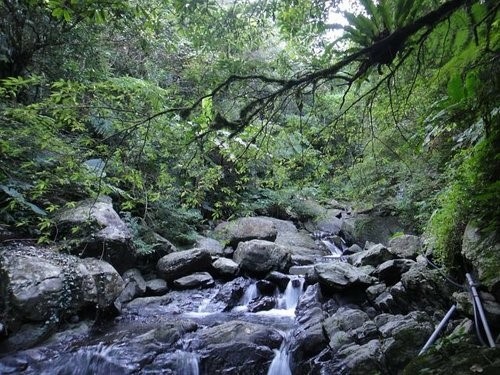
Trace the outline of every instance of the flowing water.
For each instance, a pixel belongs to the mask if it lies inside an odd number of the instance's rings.
[[[199,350],[191,345],[192,340],[196,340],[198,333],[204,329],[235,320],[259,324],[285,332],[284,336],[295,327],[295,308],[302,293],[304,280],[299,277],[290,281],[284,293],[276,293],[277,306],[271,310],[254,313],[247,312],[247,305],[261,296],[254,282],[249,285],[240,302],[240,306],[227,313],[219,312],[210,312],[210,302],[220,286],[211,289],[192,291],[172,291],[164,296],[139,299],[138,303],[132,301],[116,319],[99,325],[83,322],[76,324],[72,330],[67,330],[56,335],[50,340],[39,347],[22,351],[0,358],[0,374],[45,375],[108,375],[141,374],[197,375],[203,372]],[[283,343],[281,350],[275,350],[275,357],[269,368],[269,374],[289,375],[287,348]]]

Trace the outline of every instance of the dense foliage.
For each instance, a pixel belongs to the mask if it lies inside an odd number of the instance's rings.
[[[499,36],[498,4],[494,1],[363,0],[346,11],[343,32],[333,32],[340,27],[331,17],[347,5],[328,0],[218,1],[141,0],[104,2],[96,0],[68,1],[4,0],[0,5],[0,158],[0,205],[2,222],[25,230],[44,242],[52,240],[52,212],[90,196],[110,194],[120,210],[141,219],[165,236],[183,243],[194,223],[256,212],[291,218],[301,209],[300,198],[343,199],[370,206],[382,206],[402,216],[415,231],[433,233],[435,247],[442,259],[452,262],[464,227],[470,219],[484,220],[484,227],[498,228],[499,164],[498,52]]]

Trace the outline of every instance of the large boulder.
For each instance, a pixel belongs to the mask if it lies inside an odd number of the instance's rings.
[[[256,239],[270,241],[275,241],[278,232],[273,221],[265,217],[243,217],[230,222],[225,222],[218,225],[214,231],[216,236],[222,240],[230,244],[233,248],[237,247],[239,243]]]
[[[391,239],[389,242],[389,249],[393,254],[399,258],[412,259],[414,260],[418,256],[422,249],[422,241],[420,237],[412,235],[402,235]]]
[[[385,246],[381,244],[376,245],[372,246],[367,250],[359,252],[349,256],[349,258],[352,264],[357,267],[369,265],[375,267],[382,263],[395,257]]]
[[[321,285],[328,290],[335,291],[342,291],[354,288],[365,288],[369,286],[374,282],[374,278],[371,277],[358,268],[355,267],[347,263],[334,262],[330,263],[315,264],[314,268],[315,272]]]
[[[109,264],[103,261],[92,258],[81,259],[74,256],[59,253],[46,249],[23,245],[15,245],[0,249],[0,313],[10,332],[16,332],[23,323],[38,323],[50,321],[55,323],[64,317],[79,313],[88,309],[96,309],[104,311],[114,309],[114,303],[124,287],[124,282],[116,270]]]
[[[462,247],[462,253],[467,260],[472,264],[477,274],[478,281],[488,289],[495,297],[500,302],[500,231],[482,231],[476,223],[472,222],[467,225],[463,236]]]
[[[212,263],[212,266],[214,270],[220,277],[225,278],[231,278],[235,276],[238,272],[239,270],[239,265],[235,262],[232,260],[227,258],[221,257]]]
[[[210,254],[207,250],[194,248],[190,250],[180,251],[166,255],[159,260],[157,264],[158,275],[168,281],[172,281],[183,276],[186,276],[192,273],[211,270],[211,258]]]
[[[239,264],[242,270],[257,274],[264,274],[273,271],[287,272],[291,265],[291,257],[288,251],[283,247],[272,242],[261,240],[252,240],[247,242],[243,242],[239,244],[233,256],[234,261]]]
[[[196,241],[195,243],[195,247],[198,248],[207,250],[213,257],[223,256],[224,254],[224,246],[217,240],[209,237],[199,236]]]
[[[342,232],[348,242],[356,243],[362,246],[368,241],[383,244],[387,246],[394,234],[404,231],[404,228],[397,217],[388,215],[366,214],[353,214],[353,215],[343,219],[341,229]]]
[[[132,233],[113,208],[111,198],[103,196],[96,200],[91,199],[80,202],[76,207],[64,209],[56,214],[54,218],[58,229],[58,238],[69,240],[68,246],[73,254],[82,257],[94,257],[105,260],[121,273],[134,266],[137,257],[132,244]]]

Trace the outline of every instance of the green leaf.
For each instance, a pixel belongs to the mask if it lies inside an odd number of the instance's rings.
[[[465,95],[463,83],[461,78],[459,74],[454,74],[450,79],[448,83],[447,88],[448,95],[452,100],[454,102],[458,102],[463,99]]]
[[[465,82],[465,84],[466,94],[468,98],[474,97],[475,95],[480,82],[476,73],[474,72],[469,72],[466,77]]]

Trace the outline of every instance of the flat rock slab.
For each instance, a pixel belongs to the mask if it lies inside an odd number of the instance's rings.
[[[328,263],[316,264],[314,267],[316,273],[319,281],[322,285],[334,291],[342,291],[350,288],[359,287],[367,287],[373,283],[374,279],[357,268],[347,263],[331,262],[333,263]]]
[[[210,254],[207,250],[194,248],[190,250],[180,251],[169,254],[160,259],[157,264],[158,275],[168,281],[171,281],[190,274],[194,272],[209,271],[212,262]]]
[[[181,289],[208,288],[214,286],[214,281],[212,277],[209,273],[205,272],[198,272],[200,273],[195,273],[191,275],[185,276],[175,280],[173,282],[174,287]]]

